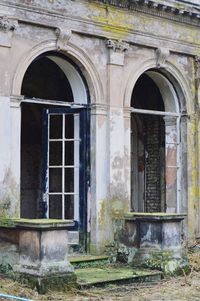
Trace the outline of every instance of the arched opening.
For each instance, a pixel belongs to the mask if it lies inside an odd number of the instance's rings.
[[[57,53],[50,52],[39,56],[29,66],[24,76],[22,84],[21,93],[24,97],[21,107],[21,217],[26,218],[41,218],[41,217],[65,219],[73,219],[83,226],[86,224],[86,214],[87,174],[86,174],[88,158],[86,158],[86,153],[88,122],[87,106],[88,98],[88,90],[84,79],[79,69],[72,61]]]
[[[178,99],[174,88],[167,78],[155,70],[149,70],[140,76],[136,83],[132,93],[131,104],[132,109],[131,120],[131,205],[133,211],[146,212],[152,213],[155,212],[177,212],[178,208],[178,180],[180,182],[178,161],[179,143],[179,120],[180,122]]]

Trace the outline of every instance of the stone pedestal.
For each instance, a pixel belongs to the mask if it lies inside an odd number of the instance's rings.
[[[129,213],[125,215],[125,227],[124,232],[126,236],[120,235],[120,240],[127,246],[135,249],[135,254],[132,261],[133,265],[162,270],[165,274],[173,274],[181,272],[181,270],[188,267],[188,263],[186,253],[182,245],[182,221],[186,215],[179,214],[157,213]]]
[[[5,250],[6,244],[7,256],[7,262],[12,268],[17,278],[29,283],[32,287],[37,287],[40,292],[44,292],[49,288],[62,288],[70,281],[74,281],[75,279],[73,266],[67,261],[68,247],[68,229],[74,226],[74,222],[69,220],[61,221],[63,220],[51,220],[47,219],[37,220],[28,220],[24,219],[14,220],[10,219],[0,223],[0,248]],[[10,256],[10,250],[13,250],[13,246],[15,250],[15,256]],[[4,259],[0,264],[5,264]]]

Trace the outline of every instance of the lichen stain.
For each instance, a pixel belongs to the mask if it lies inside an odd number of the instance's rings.
[[[132,30],[144,32],[146,34],[153,34],[156,36],[164,37],[173,38],[178,41],[193,43],[195,44],[200,37],[198,28],[191,27],[185,27],[183,32],[182,24],[172,23],[174,24],[169,24],[168,20],[162,20],[162,21],[158,18],[154,18],[136,14],[132,12],[122,9],[106,4],[88,3],[91,13],[88,18],[96,22],[101,23],[101,28],[105,31],[117,37],[122,39],[127,37]]]
[[[106,225],[107,215],[106,217],[107,213],[107,209],[106,200],[102,200],[101,203],[101,207],[99,213],[99,218],[98,222],[99,220],[99,225],[104,226]]]
[[[127,199],[123,198],[125,197],[120,197],[120,195],[115,195],[117,196],[113,196],[110,200],[111,216],[113,218],[123,218],[125,213],[129,211],[129,207],[127,203]]]
[[[195,133],[197,133],[197,128],[196,119],[194,118],[192,118],[190,126],[188,129],[188,158],[190,158],[189,170],[188,170],[190,175],[188,178],[188,184],[189,200],[193,201],[192,202],[193,205],[195,200],[194,198],[198,198],[199,194],[199,189],[197,184],[198,180],[197,155],[196,157],[197,142],[195,138]]]
[[[93,21],[97,22],[102,23],[102,29],[107,32],[111,33],[116,36],[116,37],[121,39],[126,37],[129,33],[130,30],[133,29],[133,23],[130,22],[129,18],[127,18],[127,11],[125,15],[124,11],[120,11],[120,10],[115,8],[108,5],[104,6],[92,3],[90,4],[89,5],[90,9],[93,13],[90,17]]]
[[[0,217],[8,218],[9,217],[19,217],[19,211],[20,203],[19,205],[20,200],[19,195],[19,185],[17,184],[15,179],[12,173],[10,168],[7,168],[5,172],[4,178],[2,182],[0,184]]]

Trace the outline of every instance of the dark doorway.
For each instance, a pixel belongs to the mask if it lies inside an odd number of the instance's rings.
[[[138,80],[133,90],[132,97],[131,106],[136,109],[152,110],[152,114],[138,114],[132,113],[131,120],[131,193],[132,211],[157,212],[165,211],[165,125],[163,117],[156,115],[155,111],[165,111],[163,100],[160,92],[157,86],[154,82],[148,75],[144,74]]]
[[[46,155],[44,155],[43,130],[43,115],[44,109],[51,107],[46,105],[30,103],[22,103],[21,136],[21,217],[28,218],[36,218],[43,217],[44,213],[43,202],[43,183],[42,183],[44,168],[44,159]],[[46,57],[39,57],[30,65],[25,74],[23,81],[21,94],[30,99],[37,99],[63,101],[73,101],[73,94],[69,83],[63,71],[52,61]]]

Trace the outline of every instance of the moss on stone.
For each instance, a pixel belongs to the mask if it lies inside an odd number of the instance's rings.
[[[189,270],[190,269],[186,254],[179,254],[179,256],[176,256],[173,250],[149,250],[149,253],[144,256],[140,256],[140,254],[134,258],[133,265],[134,266],[153,269],[162,271],[165,275],[171,275],[171,276],[183,274]]]
[[[76,281],[77,277],[74,273],[68,273],[66,274],[61,274],[63,275],[55,274],[50,276],[40,277],[32,275],[24,274],[15,274],[15,280],[22,283],[27,285],[33,289],[37,288],[37,291],[41,294],[46,294],[48,290],[63,291],[68,291],[73,289],[76,285]]]
[[[163,217],[168,216],[181,216],[186,214],[182,213],[184,214],[173,213],[159,212],[152,213],[140,212],[129,212],[125,214],[125,217],[129,217],[130,215],[130,217],[139,216],[159,216]]]
[[[0,227],[4,227],[13,228],[19,226],[35,226],[33,225],[38,226],[59,226],[57,225],[63,226],[74,222],[71,220],[52,219],[30,219],[18,218],[20,219],[12,218],[0,218]]]

